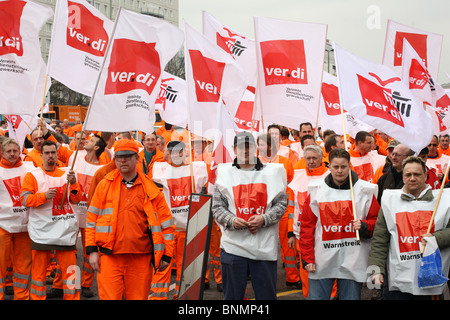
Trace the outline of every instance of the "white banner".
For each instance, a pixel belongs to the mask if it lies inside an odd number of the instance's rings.
[[[183,33],[176,27],[161,19],[121,9],[118,15],[112,41],[99,77],[98,86],[93,96],[84,125],[84,130],[110,131],[114,132],[139,130],[148,133],[154,131],[155,113],[155,101],[160,91],[161,75],[166,64],[179,50],[183,41]]]
[[[344,123],[342,120],[338,83],[337,77],[334,76],[324,71],[320,103],[319,123],[321,127],[322,131],[330,129],[341,135],[344,135],[344,124],[345,126],[345,133],[354,138],[359,131],[364,131],[371,132],[374,128],[357,119],[354,117],[344,109]]]
[[[190,118],[189,129],[195,134],[211,140],[215,139],[216,133],[218,127],[217,120],[217,105],[221,99],[231,115],[238,107],[240,103],[247,85],[245,81],[245,76],[241,67],[231,55],[223,50],[185,22],[185,34],[186,40],[185,44],[186,74],[186,79],[188,91],[188,101]]]
[[[52,8],[38,4],[31,1],[0,1],[0,114],[18,114],[36,115],[40,110],[46,91],[44,86],[45,82],[46,67],[41,55],[39,36],[40,29],[43,25],[53,14]]]
[[[393,68],[397,75],[402,75],[403,40],[405,39],[409,42],[421,58],[433,78],[437,80],[438,76],[439,65],[443,36],[439,34],[432,33],[408,26],[389,20],[388,19],[383,59],[383,64]]]
[[[236,110],[229,110],[240,130],[259,131],[259,125],[261,117],[260,110],[255,108],[255,94],[257,83],[257,75],[256,52],[255,41],[231,29],[224,25],[204,10],[203,15],[203,33],[206,37],[232,56],[241,67],[244,72],[247,85],[247,89],[244,94],[243,98]]]
[[[185,128],[188,120],[187,109],[187,89],[185,80],[163,71],[159,94],[155,102],[155,106],[164,121],[171,124]]]
[[[303,122],[316,123],[318,113],[321,88],[327,29],[327,25],[296,22],[268,18],[254,17],[257,53],[258,81],[259,96],[256,100],[258,108],[260,103],[265,128],[272,122],[298,130],[299,124]]]
[[[55,16],[53,25],[51,46],[49,51],[48,68],[48,74],[71,89],[88,96],[92,96],[108,45],[113,26],[113,22],[108,19],[99,11],[91,5],[86,0],[57,0],[55,10]]]
[[[396,74],[390,67],[365,60],[348,52],[335,43],[335,54],[341,101],[347,111],[362,121],[385,133],[409,147],[417,153],[430,143],[433,133],[433,124],[430,116],[418,102],[406,84]]]

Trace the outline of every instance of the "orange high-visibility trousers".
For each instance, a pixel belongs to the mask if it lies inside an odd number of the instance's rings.
[[[222,282],[221,266],[220,259],[220,248],[221,232],[219,227],[213,219],[211,232],[210,245],[209,253],[210,257],[209,265],[213,267],[214,277],[216,284],[221,284]],[[210,269],[208,265],[205,277],[205,283],[209,283],[210,275]]]
[[[89,263],[89,257],[86,253],[85,238],[85,228],[80,228],[82,244],[83,248],[83,264],[81,272],[81,286],[86,288],[90,288],[92,286],[95,274],[94,270]]]
[[[279,237],[281,248],[281,254],[282,260],[285,264],[286,280],[288,282],[294,283],[300,281],[300,276],[299,271],[297,267],[298,257],[297,250],[289,248],[288,243],[288,226],[289,220],[288,215],[289,214],[285,213],[279,222]]]
[[[98,292],[100,300],[122,300],[123,296],[127,300],[147,300],[149,293],[153,269],[151,264],[152,254],[133,254],[122,254],[100,255],[100,272],[97,273]]]
[[[10,233],[0,227],[0,300],[3,300],[4,296],[4,289],[6,285],[6,278],[7,268],[12,262],[13,270],[12,278],[14,291],[14,300],[29,300],[29,281],[31,270],[31,241],[28,232],[14,233]]]
[[[175,231],[174,234],[175,243],[174,258],[177,266],[176,281],[174,299],[177,299],[178,295],[181,277],[181,275],[183,264],[183,258],[185,246],[186,232],[184,231]]]
[[[151,289],[151,293],[148,300],[168,300],[169,289],[171,277],[171,272],[175,263],[176,267],[176,283],[175,290],[174,299],[177,299],[178,295],[179,288],[181,276],[185,243],[186,231],[174,231],[174,241],[175,245],[173,253],[173,257],[169,265],[169,267],[162,271],[158,271],[154,274],[152,278]]]
[[[79,281],[80,276],[77,271],[76,258],[76,250],[55,250],[55,256],[59,263],[60,268],[62,272],[63,290],[63,300],[80,300],[80,293],[78,289]],[[30,296],[31,300],[46,300],[46,278],[47,268],[50,258],[51,250],[32,250],[32,273],[30,291]]]

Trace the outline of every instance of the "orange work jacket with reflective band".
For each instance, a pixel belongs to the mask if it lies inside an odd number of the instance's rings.
[[[117,168],[106,175],[104,179],[99,183],[96,189],[87,212],[87,220],[85,232],[86,242],[86,254],[98,251],[107,255],[111,254],[116,239],[116,235],[120,194],[120,185],[123,179]],[[175,227],[170,210],[165,201],[163,193],[157,188],[148,176],[139,171],[138,172],[146,195],[144,201],[144,211],[146,215],[149,226],[149,233],[153,246],[153,257],[152,261],[157,269],[161,260],[168,261],[173,256],[174,244],[174,235]]]

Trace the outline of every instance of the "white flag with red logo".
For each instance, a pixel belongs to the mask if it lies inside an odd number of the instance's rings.
[[[163,120],[168,123],[184,128],[186,127],[188,118],[187,113],[187,89],[185,80],[163,71],[161,79],[160,91],[155,103],[155,106]]]
[[[237,127],[228,111],[222,104],[223,103],[218,103],[217,108],[217,123],[218,125],[214,142],[211,165],[210,170],[208,182],[208,192],[213,195],[214,191],[214,186],[216,178],[217,168],[219,164],[233,161],[235,155],[233,149],[234,138],[236,134]]]
[[[9,137],[12,138],[18,142],[21,150],[23,149],[24,142],[27,135],[32,133],[32,129],[37,127],[39,117],[32,115],[4,115],[7,121]],[[46,125],[47,129],[53,132],[55,131],[47,122]]]
[[[357,119],[344,109],[344,122],[343,124],[340,105],[340,101],[338,83],[337,77],[334,76],[324,71],[323,76],[320,104],[320,111],[319,122],[322,130],[332,130],[341,135],[344,134],[344,124],[345,126],[345,133],[354,138],[359,131],[364,131],[371,132],[374,128]]]
[[[443,36],[440,34],[432,33],[408,26],[389,20],[388,19],[383,59],[383,64],[393,68],[397,75],[402,75],[403,41],[405,38],[418,54],[433,78],[437,79],[438,73],[441,50],[443,40]]]
[[[216,130],[218,126],[217,121],[217,107],[220,97],[231,115],[238,107],[241,101],[247,85],[245,81],[244,73],[242,69],[233,57],[186,23],[185,24],[185,39],[186,79],[188,90],[188,101],[190,117],[189,124],[190,131],[195,134],[211,140],[215,139]]]
[[[146,133],[154,131],[155,113],[155,101],[160,91],[161,75],[166,64],[179,50],[183,42],[183,33],[176,27],[161,19],[121,9],[119,12],[111,44],[104,61],[104,66],[100,74],[96,91],[94,92],[84,125],[84,130],[94,130],[115,132],[140,130]]]
[[[229,110],[240,130],[259,131],[259,120],[261,116],[259,110],[254,110],[255,104],[255,94],[257,79],[256,50],[254,39],[249,38],[231,29],[224,25],[207,12],[203,11],[203,34],[210,40],[215,43],[226,52],[230,54],[240,65],[244,72],[247,85],[247,89],[244,94],[243,99],[236,110]]]
[[[113,26],[113,22],[104,16],[101,12],[84,0],[58,0],[55,9],[55,16],[53,25],[51,47],[50,45],[48,64],[48,74],[53,78],[57,80],[73,90],[88,96],[92,96],[95,86],[103,61],[109,41]]]
[[[385,133],[419,153],[431,140],[433,133],[433,124],[430,116],[418,102],[408,87],[394,71],[388,66],[371,62],[350,53],[335,44],[335,53],[337,72],[340,87],[341,101],[346,110],[358,119]]]
[[[257,54],[259,99],[265,127],[273,123],[297,129],[300,123],[305,122],[315,123],[317,119],[321,89],[327,29],[327,25],[306,23],[266,18],[256,17],[254,19]]]
[[[18,1],[0,1],[0,114],[21,114],[36,115],[40,109],[44,95],[45,71],[46,67],[41,55],[39,36],[40,29],[43,25],[53,14],[52,8],[29,1]]]

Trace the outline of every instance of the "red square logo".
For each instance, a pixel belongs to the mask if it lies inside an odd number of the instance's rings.
[[[409,73],[409,88],[412,89],[423,89],[428,82],[431,77],[427,70],[424,69],[416,59],[412,59],[410,68]]]
[[[338,87],[332,84],[324,83],[322,83],[322,87],[321,91],[322,95],[325,105],[325,107],[327,114],[331,116],[338,115],[341,113],[340,107],[340,103]]]
[[[69,203],[69,198],[70,194],[69,191],[67,192],[64,203],[64,204],[61,210],[60,208],[65,190],[65,185],[56,188],[57,192],[55,198],[52,199],[53,203],[52,210],[52,216],[56,216],[69,214],[73,214],[73,212],[72,208]]]
[[[20,201],[20,194],[21,184],[20,177],[13,177],[15,178],[7,179],[3,180],[4,183],[6,188],[7,189],[12,201],[13,205],[13,207],[19,207],[23,205]]]
[[[325,202],[319,204],[320,219],[322,226],[322,240],[324,241],[337,240],[349,238],[355,238],[356,236],[352,221],[354,219],[352,206],[352,202],[349,200],[343,201]]]
[[[214,60],[203,56],[199,50],[189,50],[189,53],[191,61],[197,99],[198,102],[218,102],[220,94],[223,74],[225,67],[225,63]]]
[[[21,18],[24,6],[26,5],[26,1],[2,1],[0,4],[0,55],[4,55],[6,54],[13,53],[19,56],[23,56],[23,50],[22,37],[20,33],[20,26]]]
[[[403,44],[403,40],[405,39],[408,41],[425,63],[425,66],[427,66],[427,34],[420,34],[401,32],[396,32],[394,44],[394,66],[402,66]]]
[[[156,43],[148,43],[136,41],[128,39],[115,39],[113,45],[111,53],[110,64],[108,68],[108,75],[105,90],[105,94],[122,94],[137,89],[145,90],[150,96],[161,74],[161,69],[159,55],[155,48]]]
[[[265,82],[265,86],[281,84],[307,84],[307,70],[304,46],[303,40],[273,40],[269,41],[264,41],[260,43]]]
[[[400,253],[412,252],[420,250],[419,242],[421,241],[421,235],[426,234],[432,215],[433,211],[417,211],[413,212],[400,212],[396,214],[396,223],[398,234],[398,239],[399,243]],[[434,223],[430,232],[434,232]]]
[[[108,35],[103,26],[103,20],[91,13],[86,7],[81,4],[68,1],[68,12],[67,37],[67,45],[68,45],[78,50],[97,56],[104,56],[109,39]]]
[[[390,89],[386,89],[367,79],[357,74],[360,91],[363,103],[366,107],[367,115],[375,117],[384,119],[402,127],[404,127],[404,124],[401,115],[395,107]]]
[[[168,187],[170,196],[170,200],[171,208],[181,207],[184,206],[188,206],[190,198],[191,192],[191,180],[190,176],[186,176],[188,177],[184,177],[173,179],[167,179]]]
[[[260,215],[265,213],[265,209],[267,204],[267,189],[266,184],[260,183],[254,183],[256,184],[238,185],[233,187],[233,193],[235,201],[236,215],[240,218],[247,220],[253,215],[257,214]]]

